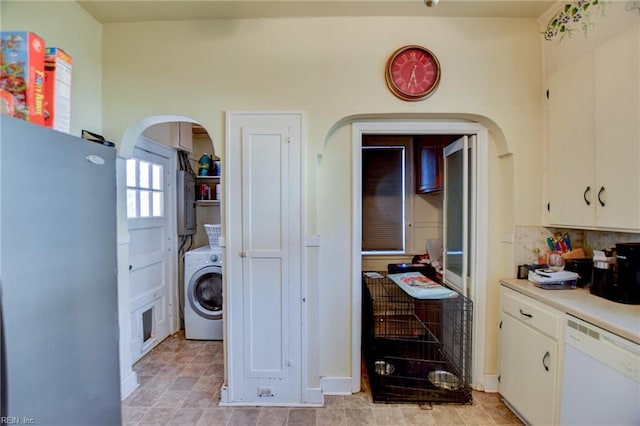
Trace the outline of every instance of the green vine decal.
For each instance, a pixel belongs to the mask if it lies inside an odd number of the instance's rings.
[[[576,29],[581,28],[586,36],[589,29],[593,24],[590,19],[592,11],[597,8],[603,15],[606,2],[602,0],[578,0],[570,3],[566,3],[562,9],[552,18],[543,34],[546,40],[550,41],[559,36],[561,41],[567,34],[570,38]]]

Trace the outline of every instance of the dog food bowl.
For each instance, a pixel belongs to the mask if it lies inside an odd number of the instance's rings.
[[[375,370],[376,374],[381,375],[391,375],[395,371],[395,367],[391,364],[385,361],[376,361],[375,364]]]
[[[436,370],[429,372],[428,377],[429,381],[435,386],[439,388],[450,390],[458,390],[461,386],[460,381],[457,376],[447,371],[441,370]]]

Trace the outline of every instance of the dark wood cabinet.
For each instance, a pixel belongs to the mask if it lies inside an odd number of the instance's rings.
[[[421,194],[425,194],[442,191],[444,183],[444,169],[443,148],[460,137],[457,135],[425,135],[414,137],[414,150],[416,185],[416,193]]]
[[[423,194],[441,191],[444,179],[444,174],[443,155],[442,151],[443,147],[438,136],[427,136],[423,137],[416,137],[414,140],[414,150],[416,181],[416,193]]]

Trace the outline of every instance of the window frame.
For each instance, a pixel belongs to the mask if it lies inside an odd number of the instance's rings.
[[[361,241],[361,256],[395,256],[406,255],[413,250],[413,233],[408,231],[412,228],[413,218],[413,195],[415,188],[413,165],[414,148],[413,147],[413,134],[403,135],[398,134],[386,135],[365,133],[363,135],[363,143],[360,148],[361,154],[361,168],[362,166],[362,150],[370,148],[387,148],[404,147],[403,172],[403,184],[404,188],[403,201],[403,249],[401,250],[369,251],[363,250]],[[360,198],[361,210],[363,194],[361,190]],[[364,229],[362,229],[360,235],[363,241]],[[362,172],[360,172],[360,179],[362,179]],[[361,216],[365,213],[361,211]]]
[[[165,180],[166,178],[163,164],[159,164],[143,158],[131,157],[126,160],[125,170],[126,198],[126,209],[127,219],[155,219],[166,217],[165,205],[166,189]],[[142,214],[143,207],[141,201],[143,193],[149,193],[148,203],[149,213],[145,215]],[[141,170],[141,163],[148,164],[148,168],[146,176],[149,185],[143,185]],[[130,203],[132,198],[136,199],[133,208],[136,214],[132,214],[132,207]],[[159,200],[155,199],[155,194],[159,194]],[[156,214],[156,208],[160,209],[159,214]],[[131,177],[132,168],[135,176]],[[133,197],[129,198],[131,193],[133,193]]]

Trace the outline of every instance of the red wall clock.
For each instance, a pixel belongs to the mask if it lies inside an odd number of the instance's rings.
[[[429,50],[421,46],[415,45],[409,45],[400,48],[393,53],[388,60],[386,65],[385,78],[387,85],[393,94],[399,98],[406,101],[417,101],[423,99],[432,94],[439,84],[441,74],[439,62],[435,55]]]

